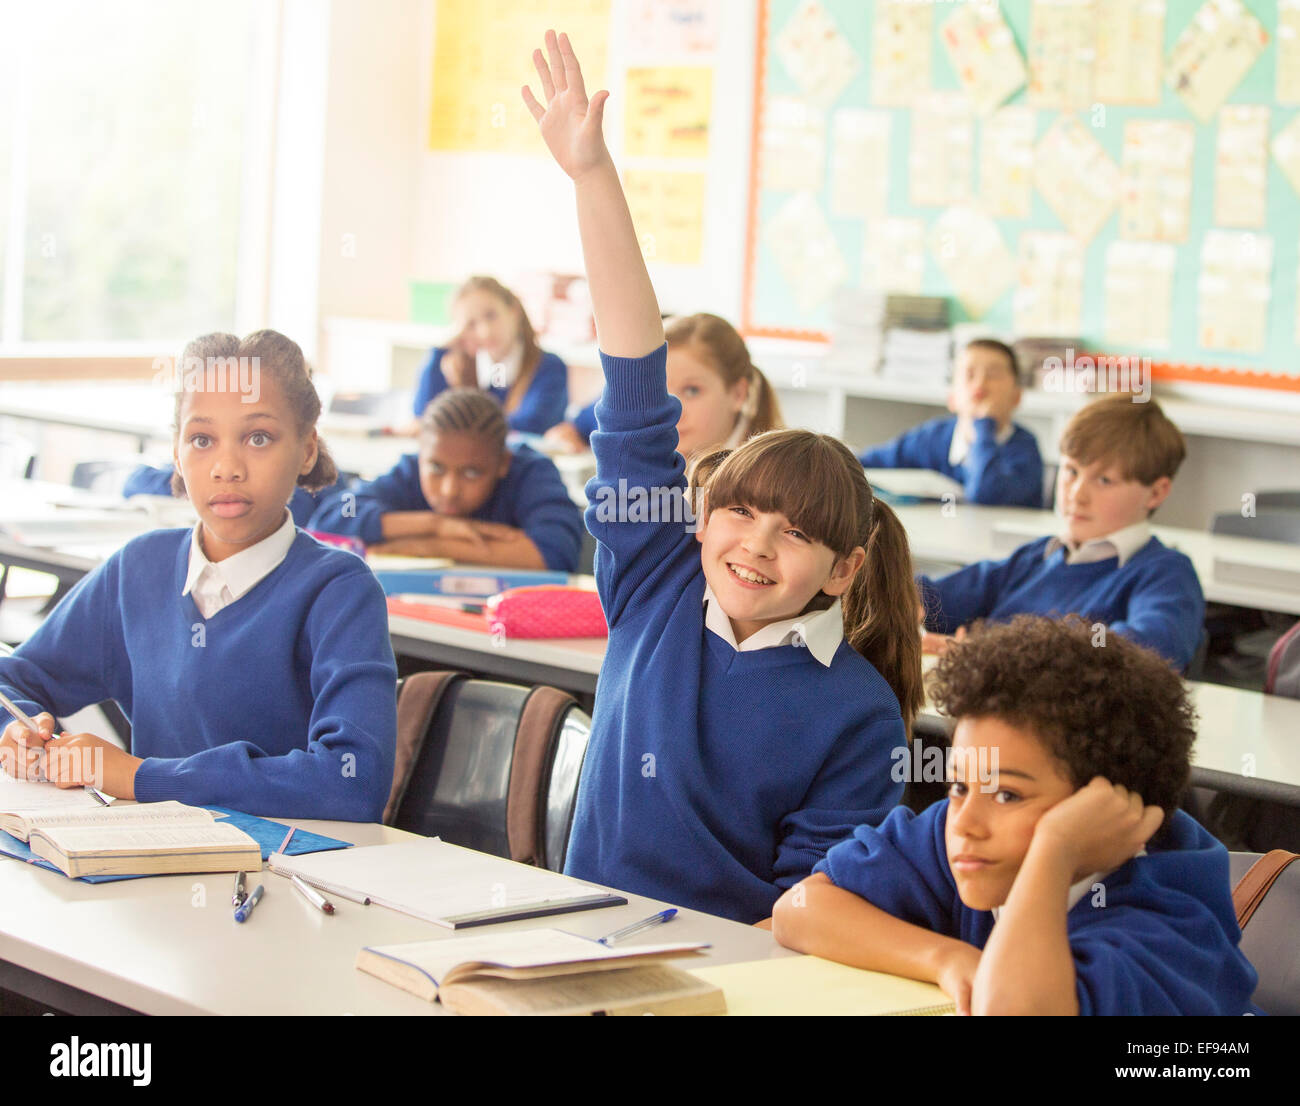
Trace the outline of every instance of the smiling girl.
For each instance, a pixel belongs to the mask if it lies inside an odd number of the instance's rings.
[[[921,702],[915,590],[905,536],[892,512],[874,500],[861,467],[846,447],[828,436],[784,430],[760,436],[696,470],[706,501],[696,534],[679,522],[626,521],[589,506],[586,523],[597,539],[596,579],[610,630],[565,868],[570,874],[749,923],[766,917],[782,890],[807,875],[829,846],[850,833],[855,819],[878,820],[901,798],[902,784],[891,779],[891,751],[907,742],[905,725]],[[578,217],[606,379],[594,446],[598,473],[587,489],[593,504],[619,496],[681,499],[688,490],[676,430],[682,406],[666,389],[664,329],[621,186],[600,132],[606,92],[587,100],[578,63],[566,38],[547,32],[547,57],[533,54],[547,106],[523,95],[555,159],[575,183]]]
[[[13,721],[0,739],[4,765],[18,774],[31,774],[42,751],[80,750],[83,756],[45,756],[49,777],[63,787],[93,784],[119,798],[213,804],[271,816],[377,821],[390,789],[395,753],[395,668],[382,590],[360,558],[317,542],[296,528],[285,505],[298,485],[314,490],[335,480],[335,468],[315,430],[320,405],[299,346],[275,331],[263,330],[242,339],[226,334],[205,335],[186,346],[184,359],[248,358],[259,375],[255,391],[179,391],[176,396],[175,466],[200,519],[193,530],[156,530],[130,542],[74,587],[41,627],[9,658],[0,658],[0,686],[40,727],[37,735]],[[54,735],[55,717],[113,698],[132,724],[130,753],[90,733]],[[95,780],[84,776],[98,762]]]

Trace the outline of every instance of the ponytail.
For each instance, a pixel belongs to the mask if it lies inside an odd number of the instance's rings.
[[[917,623],[918,592],[913,576],[909,544],[905,530],[892,509],[876,497],[873,506],[873,518],[865,550],[867,558],[842,598],[846,638],[855,650],[872,663],[896,693],[908,734],[924,702],[921,666],[921,641]]]
[[[784,423],[776,393],[762,372],[755,365],[751,370],[749,398],[740,415],[749,419],[748,432],[749,436],[784,428]]]

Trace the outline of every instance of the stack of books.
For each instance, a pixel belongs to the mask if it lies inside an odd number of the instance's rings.
[[[836,291],[830,306],[831,324],[830,328],[831,342],[824,364],[826,371],[846,375],[873,375],[878,372],[882,347],[882,330],[885,313],[885,297],[880,293],[845,287]]]
[[[883,324],[885,333],[881,375],[892,379],[927,382],[941,388],[946,385],[950,375],[952,351],[952,336],[949,327],[949,301],[944,297],[892,294],[886,297]]]

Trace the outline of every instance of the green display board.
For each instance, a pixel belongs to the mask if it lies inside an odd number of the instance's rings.
[[[1122,238],[1119,204],[1082,247],[1083,269],[1077,335],[1088,348],[1145,355],[1174,368],[1167,375],[1247,385],[1266,383],[1256,373],[1274,377],[1265,385],[1300,391],[1300,360],[1297,356],[1297,266],[1300,262],[1300,197],[1270,149],[1263,225],[1253,228],[1216,225],[1216,170],[1220,117],[1202,123],[1165,80],[1165,61],[1201,7],[1200,2],[1169,0],[1164,11],[1158,103],[1135,105],[1108,102],[1105,88],[1092,87],[1092,103],[1070,112],[1035,106],[1022,87],[1003,104],[1035,107],[1034,148],[1061,115],[1071,115],[1100,145],[1118,171],[1124,164],[1125,125],[1134,120],[1167,120],[1191,125],[1193,140],[1185,240],[1166,244],[1174,253],[1166,344],[1108,341],[1106,284],[1109,246]],[[915,106],[885,106],[873,101],[872,56],[876,17],[874,0],[818,0],[816,18],[836,28],[827,68],[844,63],[846,45],[856,57],[856,71],[832,93],[809,96],[809,72],[789,63],[791,21],[808,23],[807,0],[764,0],[760,25],[754,161],[746,278],[746,327],[755,334],[823,335],[830,327],[829,300],[820,294],[802,295],[791,283],[801,269],[785,263],[774,227],[795,197],[781,171],[773,188],[772,157],[761,157],[774,103],[801,101],[825,117],[820,181],[799,203],[815,203],[839,255],[826,263],[853,286],[862,286],[864,234],[872,216],[838,215],[834,209],[833,134],[840,109],[869,109],[890,115],[888,162],[878,168],[884,179],[886,215],[917,218],[925,223],[926,242],[918,292],[953,297],[953,322],[978,318],[1000,333],[1017,334],[1014,283],[974,315],[963,306],[937,257],[930,235],[946,208],[912,203],[910,172]],[[1203,248],[1208,232],[1254,233],[1261,244],[1271,239],[1268,301],[1258,350],[1202,345]],[[1261,23],[1267,42],[1224,102],[1267,106],[1269,143],[1297,116],[1297,106],[1277,103],[1277,0],[1248,0],[1243,7]],[[1033,187],[1027,216],[997,216],[994,221],[1012,259],[1019,257],[1022,234],[1067,229],[1038,187]],[[929,89],[959,93],[964,90],[941,38],[945,22],[961,4],[932,3]],[[1023,59],[1032,47],[1031,18],[1037,18],[1032,0],[1003,0],[997,6]],[[974,117],[970,196],[979,203],[981,150],[987,124],[978,114]],[[802,273],[815,276],[820,267],[804,258]],[[1100,2],[1098,12],[1114,9]]]

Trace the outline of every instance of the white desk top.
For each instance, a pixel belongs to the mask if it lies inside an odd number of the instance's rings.
[[[353,968],[356,952],[363,946],[455,937],[453,932],[377,906],[364,907],[333,896],[337,914],[328,918],[308,905],[283,878],[265,870],[260,874],[267,893],[246,924],[234,923],[230,901],[234,878],[225,874],[167,876],[90,885],[7,858],[0,858],[0,958],[133,1009],[153,1014],[439,1014],[443,1010]],[[651,931],[642,941],[711,941],[707,962],[718,964],[793,955],[776,944],[768,932],[685,909],[666,929]],[[598,936],[663,909],[667,904],[629,894],[629,905],[506,924],[497,928],[526,929],[555,925],[583,935]],[[362,844],[377,844],[410,836],[382,825],[307,821],[302,827]]]

